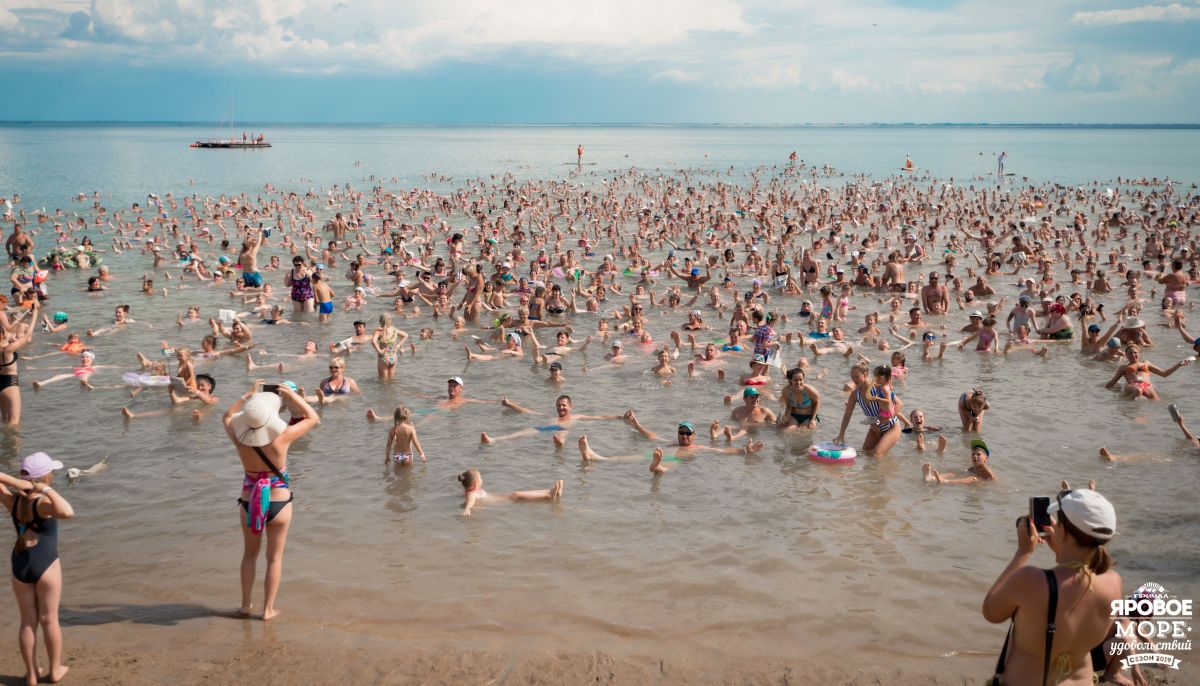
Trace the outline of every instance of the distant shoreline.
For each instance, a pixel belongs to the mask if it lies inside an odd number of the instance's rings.
[[[679,128],[702,129],[978,129],[1117,130],[1200,130],[1200,123],[1016,123],[956,122],[840,123],[759,124],[751,123],[632,123],[624,122],[602,123],[402,123],[372,122],[247,122],[238,122],[236,127],[259,130],[266,127],[335,128],[487,128],[492,129],[515,128]],[[165,127],[213,127],[213,121],[54,121],[0,120],[0,127],[102,127],[125,126]]]

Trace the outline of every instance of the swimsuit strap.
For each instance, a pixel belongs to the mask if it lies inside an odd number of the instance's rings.
[[[1043,570],[1049,587],[1049,595],[1048,599],[1044,655],[1044,667],[1041,685],[1045,686],[1049,674],[1050,668],[1052,647],[1056,630],[1056,619],[1058,595],[1058,586],[1056,577],[1052,570]],[[1055,660],[1056,670],[1055,684],[1059,681],[1065,659],[1066,674],[1070,674],[1070,655],[1064,653]]]

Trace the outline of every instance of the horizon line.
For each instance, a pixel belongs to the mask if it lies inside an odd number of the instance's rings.
[[[768,128],[858,128],[881,127],[911,128],[934,127],[993,128],[1057,128],[1200,129],[1200,122],[1132,123],[1110,122],[920,122],[909,121],[893,122],[815,122],[781,123],[727,122],[356,122],[312,121],[264,121],[238,122],[237,127],[280,126],[341,126],[430,128],[435,127],[457,128],[480,127],[498,128],[511,127],[587,127],[591,128],[614,127]],[[211,121],[177,120],[68,120],[0,119],[0,126],[25,125],[165,125],[222,126]]]

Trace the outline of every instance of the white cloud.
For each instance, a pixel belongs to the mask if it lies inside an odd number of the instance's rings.
[[[21,59],[123,57],[132,63],[211,65],[290,73],[410,74],[448,63],[515,65],[522,69],[550,67],[683,84],[720,93],[822,96],[855,99],[866,94],[928,100],[968,93],[1030,94],[1040,91],[1112,91],[1147,83],[1182,89],[1194,79],[1196,70],[1168,48],[1136,51],[1117,42],[1106,53],[1091,53],[1075,38],[1085,26],[1146,21],[1183,21],[1200,16],[1200,4],[1172,4],[1083,12],[1042,0],[958,0],[951,9],[896,5],[893,0],[589,0],[258,0],[0,0],[0,51],[12,48]]]
[[[682,83],[698,81],[702,78],[699,74],[689,72],[676,68],[672,68],[660,71],[652,75],[652,78],[656,80],[668,80]]]
[[[1116,25],[1149,22],[1182,22],[1200,19],[1200,7],[1190,7],[1175,3],[1167,5],[1146,5],[1133,8],[1078,12],[1071,16],[1072,23],[1091,26],[1102,25]]]
[[[97,35],[116,40],[128,40],[143,43],[173,43],[176,38],[176,26],[166,17],[169,13],[161,11],[165,4],[135,2],[130,0],[94,0],[91,9],[91,16]]]
[[[1172,73],[1183,76],[1200,76],[1200,59],[1192,59],[1172,69]]]
[[[0,5],[0,29],[7,30],[15,30],[19,24],[19,18],[8,9]]]
[[[867,77],[859,74],[854,74],[840,68],[835,68],[830,72],[829,82],[833,87],[845,92],[877,91],[880,88]]]

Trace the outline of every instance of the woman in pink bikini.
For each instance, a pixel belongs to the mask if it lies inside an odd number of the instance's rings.
[[[236,449],[244,470],[241,495],[238,501],[243,512],[242,523],[244,550],[241,566],[241,602],[239,614],[250,617],[252,588],[256,574],[256,564],[264,531],[267,539],[267,566],[264,584],[263,620],[269,620],[278,614],[275,603],[282,572],[282,556],[293,513],[290,504],[293,500],[287,468],[288,450],[291,444],[321,422],[318,414],[307,402],[287,385],[263,386],[259,380],[253,388],[230,406],[223,418],[225,429]],[[291,426],[278,414],[285,403],[293,417],[302,418]],[[274,392],[255,392],[268,387]]]

